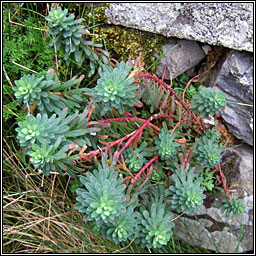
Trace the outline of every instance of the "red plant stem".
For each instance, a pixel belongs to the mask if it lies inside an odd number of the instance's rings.
[[[166,67],[165,65],[163,72],[161,80],[163,81],[164,79],[165,74],[166,70],[167,65]]]
[[[149,171],[148,169],[147,175],[143,182],[141,184],[136,190],[135,193],[137,193],[145,184],[149,179],[153,171],[154,166],[150,166]]]
[[[163,86],[169,90],[180,102],[186,110],[189,114],[190,112],[190,111],[188,107],[185,103],[173,89],[167,84],[156,77],[152,75],[148,74],[137,74],[136,77],[144,77],[155,80],[156,81]],[[193,115],[192,118],[194,119]]]
[[[92,113],[95,107],[96,106],[92,106],[93,102],[92,100],[91,100],[88,106],[88,113],[87,124],[88,124]]]
[[[126,117],[124,118],[111,118],[103,120],[100,120],[97,122],[102,123],[108,123],[112,121],[120,122],[132,120],[136,120],[144,122],[146,121],[145,119],[134,117]],[[150,123],[148,125],[157,130],[158,131],[160,131],[160,128]]]
[[[211,67],[212,69],[216,63],[216,61],[214,61],[208,69],[202,73],[195,76],[191,79],[190,80],[184,89],[182,96],[182,99],[184,102],[185,92],[192,82],[193,80],[205,74],[210,71]]]
[[[225,177],[221,169],[220,163],[219,165],[218,163],[218,168],[220,173],[221,179],[225,193],[227,198],[230,200],[231,197],[227,188],[226,187],[225,181]]]
[[[150,122],[151,121],[156,118],[161,117],[171,118],[174,119],[172,116],[161,114],[156,114],[152,116],[145,121],[139,129],[135,131],[135,132],[124,145],[120,151],[118,152],[120,157],[120,153],[121,155],[122,153],[129,145],[139,134]]]
[[[139,176],[141,175],[143,171],[147,168],[155,161],[159,158],[159,155],[155,156],[146,164],[140,169],[134,178],[134,179],[131,180],[131,184],[134,185]]]
[[[186,154],[184,162],[185,164],[189,163],[190,160],[189,155],[192,149],[192,147],[190,147]]]
[[[200,123],[201,121],[201,130],[205,130],[205,127],[204,122],[201,118]]]
[[[184,120],[180,120],[175,126],[172,131],[170,135],[172,135],[179,124],[185,121],[188,121],[190,119],[182,119]]]
[[[81,159],[87,159],[99,153],[107,148],[110,148],[116,145],[129,138],[130,138],[125,144],[122,148],[118,153],[118,155],[117,160],[122,153],[129,145],[139,134],[153,119],[160,117],[167,118],[171,118],[175,120],[175,118],[169,115],[161,114],[155,114],[146,120],[142,126],[137,130],[136,130],[122,138],[113,142],[110,142],[109,145],[97,150],[91,151],[88,153],[81,155]]]
[[[126,140],[133,135],[136,131],[133,131],[133,132],[129,134],[122,138],[112,142],[109,142],[109,145],[106,146],[97,150],[91,151],[88,153],[84,153],[86,154],[81,155],[81,159],[85,159],[89,157],[93,156],[99,153],[107,148],[110,148],[120,143],[125,140]]]

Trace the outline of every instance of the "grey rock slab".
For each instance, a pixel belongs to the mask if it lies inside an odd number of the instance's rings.
[[[157,68],[157,74],[160,78],[166,65],[167,69],[165,73],[165,79],[169,80],[174,78],[178,76],[182,73],[193,67],[198,64],[201,60],[205,58],[204,52],[196,42],[187,40],[182,40],[170,38],[163,48],[163,54],[166,56],[161,59]],[[157,57],[161,57],[160,56],[156,54]]]
[[[176,37],[182,39],[194,40],[214,45],[218,45],[237,50],[253,51],[253,3],[111,3],[105,10],[105,14],[109,16],[107,22],[111,24],[121,25],[138,29],[145,31],[157,33],[169,37]]]
[[[254,246],[253,239],[253,172],[253,148],[245,144],[235,148],[226,148],[223,154],[221,167],[223,172],[225,175],[227,183],[229,189],[234,189],[237,191],[233,194],[243,201],[245,208],[245,212],[239,215],[233,216],[232,212],[227,218],[223,212],[218,208],[216,208],[216,204],[220,201],[224,200],[225,196],[223,198],[217,199],[215,195],[215,191],[207,192],[207,196],[204,201],[204,205],[199,206],[195,213],[186,214],[174,220],[175,226],[175,235],[189,243],[195,245],[211,250],[222,253],[227,253],[244,252],[253,250]]]
[[[235,103],[227,103],[226,108],[221,111],[221,115],[225,122],[230,132],[243,141],[250,145],[253,145],[253,87],[254,89],[253,80],[253,54],[246,52],[241,52],[233,50],[228,54],[218,74],[213,83],[213,86],[224,92],[226,96],[226,100]]]
[[[174,221],[175,225],[175,229],[174,234],[183,240],[192,244],[192,245],[196,245],[209,250],[215,251],[219,253],[231,253],[240,252],[238,253],[244,252],[244,248],[239,244],[239,238],[226,230],[211,232],[207,229],[213,225],[213,223],[206,219],[194,220],[184,217],[180,217]]]
[[[222,163],[221,167],[226,176],[228,185],[230,184],[231,189],[236,189],[239,197],[246,198],[244,197],[249,197],[253,195],[253,165],[254,167],[253,158],[253,148],[245,144],[236,148],[229,148],[224,151],[222,158]]]

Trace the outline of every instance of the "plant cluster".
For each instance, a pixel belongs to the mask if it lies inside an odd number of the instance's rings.
[[[99,72],[100,76],[97,82],[97,84],[93,91],[94,102],[103,102],[104,106],[99,114],[104,115],[112,106],[121,114],[123,114],[125,106],[127,106],[131,108],[140,103],[136,96],[137,92],[136,88],[136,84],[134,82],[134,78],[129,78],[128,76],[132,68],[129,64],[123,62],[117,63],[115,69],[108,65],[104,65],[102,72]]]
[[[73,59],[78,63],[86,55],[94,65],[86,78],[98,71],[93,80],[87,81],[86,88],[81,83],[84,75],[70,79],[62,83],[52,68],[42,76],[26,75],[15,81],[14,96],[28,108],[29,112],[24,121],[18,122],[17,135],[20,145],[34,167],[42,171],[43,175],[49,175],[55,171],[61,175],[68,174],[72,179],[71,190],[77,194],[75,209],[84,215],[83,220],[94,224],[95,228],[104,237],[116,243],[134,239],[136,243],[148,248],[160,248],[169,242],[173,234],[173,221],[174,213],[187,213],[196,212],[197,208],[202,205],[206,196],[204,191],[214,189],[213,178],[217,166],[222,178],[221,161],[222,148],[219,143],[220,135],[215,127],[204,123],[202,118],[218,113],[226,104],[225,95],[211,88],[201,89],[192,96],[191,105],[186,104],[174,90],[164,82],[146,71],[138,58],[135,62],[95,62],[101,60],[90,46],[101,47],[82,39],[86,32],[81,19],[75,20],[73,15],[67,16],[67,11],[60,8],[51,10],[47,19],[51,30],[50,34],[54,36],[53,43],[56,47],[65,49],[64,60]],[[228,215],[242,213],[244,208],[240,200],[224,200],[222,204]],[[224,191],[228,194],[228,190],[223,183]],[[154,102],[152,109],[147,106]],[[101,154],[102,164],[98,162]],[[152,85],[156,89],[151,91]],[[120,128],[116,130],[118,123]]]
[[[83,213],[85,221],[94,221],[98,227],[98,231],[101,231],[103,236],[117,243],[130,239],[131,240],[135,234],[136,239],[136,243],[140,243],[142,247],[157,248],[167,244],[172,234],[171,228],[175,225],[169,221],[173,218],[172,212],[164,208],[167,206],[163,202],[163,197],[157,201],[150,200],[146,206],[137,207],[137,198],[133,197],[128,203],[124,191],[126,187],[123,183],[122,178],[118,177],[118,173],[109,167],[104,162],[104,168],[100,166],[98,170],[94,170],[92,173],[87,173],[85,177],[81,177],[80,181],[86,189],[82,188],[78,188],[76,192],[78,196],[77,199],[76,209]],[[151,190],[151,196],[155,195]]]
[[[198,139],[197,137],[196,141],[197,145],[195,150],[194,151],[197,161],[201,163],[202,165],[207,167],[209,168],[213,168],[217,166],[221,161],[222,145],[218,144],[221,135],[217,135],[216,131],[212,130],[208,130],[205,134]]]
[[[193,95],[190,108],[195,114],[200,113],[200,118],[206,118],[210,115],[214,116],[212,115],[219,113],[220,110],[223,109],[226,104],[225,94],[212,88],[202,88],[199,93],[195,95]]]
[[[203,193],[205,189],[201,184],[202,180],[198,175],[193,172],[193,169],[189,170],[188,168],[184,169],[181,168],[174,171],[174,174],[169,178],[174,184],[169,187],[166,191],[166,195],[170,195],[173,197],[172,204],[172,208],[176,210],[178,213],[183,212],[189,213],[192,211],[196,210],[198,206],[202,205],[203,200],[206,196]]]
[[[140,244],[142,247],[155,248],[159,248],[167,244],[172,234],[172,229],[175,223],[171,222],[174,216],[165,201],[164,196],[164,188],[161,184],[155,189],[149,189],[149,198],[146,199],[148,203],[146,203],[140,207],[138,215],[138,225],[135,242]]]
[[[180,145],[178,143],[174,142],[174,138],[177,136],[174,134],[170,135],[170,134],[165,123],[163,123],[163,127],[160,132],[158,137],[155,139],[156,149],[156,153],[160,155],[161,159],[168,159],[174,161],[178,160],[177,159],[177,153],[179,150]]]
[[[18,122],[18,126],[16,130],[18,133],[17,139],[18,137],[21,146],[26,147],[26,153],[31,156],[31,162],[35,168],[42,170],[44,175],[49,175],[51,171],[57,170],[59,174],[63,174],[62,170],[66,171],[69,175],[74,176],[73,172],[70,170],[81,171],[81,169],[75,166],[74,160],[78,160],[79,156],[70,156],[67,151],[81,147],[84,145],[92,146],[93,134],[100,130],[106,125],[93,122],[86,123],[86,118],[88,114],[87,108],[83,113],[79,114],[77,110],[73,115],[67,117],[68,111],[66,107],[58,117],[53,113],[50,118],[46,113],[42,114],[38,113],[36,117],[30,114],[26,116],[26,120]]]
[[[24,76],[19,80],[15,81],[16,86],[12,88],[15,92],[14,95],[16,96],[17,100],[22,102],[30,107],[34,104],[38,107],[39,111],[43,113],[55,113],[60,114],[62,110],[66,107],[71,110],[81,108],[80,104],[88,103],[88,99],[82,94],[87,90],[82,88],[78,89],[69,89],[75,85],[79,85],[84,77],[85,76],[80,76],[78,79],[75,77],[62,84],[59,80],[57,75],[53,69],[49,69],[45,75],[38,78],[33,74]]]
[[[49,16],[45,19],[51,23],[48,24],[49,34],[55,38],[48,44],[51,46],[55,45],[57,49],[64,49],[64,59],[68,66],[72,60],[79,64],[81,66],[85,60],[86,57],[89,58],[90,64],[90,70],[88,74],[89,77],[95,73],[97,67],[103,65],[103,63],[108,64],[109,62],[108,58],[108,53],[101,49],[102,44],[96,44],[92,41],[88,41],[83,38],[83,35],[90,34],[84,27],[85,26],[81,24],[83,19],[82,18],[74,20],[75,16],[73,13],[67,16],[68,10],[66,9],[62,10],[60,6],[58,9],[53,9],[49,12]],[[98,48],[98,52],[97,50],[93,48]]]

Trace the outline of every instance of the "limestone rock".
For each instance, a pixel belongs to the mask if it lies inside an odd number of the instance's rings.
[[[169,37],[176,37],[182,39],[186,39],[198,41],[214,45],[218,45],[238,50],[253,51],[253,3],[113,3],[105,9],[105,14],[109,16],[107,22],[112,24],[121,25],[159,34]]]
[[[254,245],[253,240],[253,150],[249,145],[244,145],[237,148],[226,149],[222,159],[222,171],[224,172],[230,189],[236,189],[235,196],[239,197],[239,199],[243,199],[245,207],[246,207],[245,212],[240,215],[234,216],[232,214],[227,218],[216,206],[219,200],[215,198],[213,192],[207,192],[207,196],[204,202],[204,205],[200,206],[195,214],[187,214],[175,220],[175,234],[181,239],[209,250],[213,250],[220,253],[227,253],[244,252],[253,250]]]
[[[197,43],[193,41],[185,40],[180,40],[171,38],[163,48],[163,52],[166,56],[162,58],[159,65],[157,69],[157,76],[161,77],[165,66],[169,67],[167,68],[165,75],[165,79],[170,80],[170,76],[169,72],[171,72],[172,79],[191,68],[198,64],[201,60],[205,58],[205,55],[203,51]]]
[[[221,111],[221,115],[225,122],[230,132],[243,141],[250,145],[253,145],[253,54],[246,52],[241,52],[232,50],[228,55],[221,68],[217,76],[213,85],[225,93],[227,101],[235,102],[233,103],[227,103],[225,110]]]
[[[239,252],[239,253],[243,252],[243,248],[239,244],[238,238],[231,233],[230,234],[227,230],[210,232],[207,228],[213,225],[213,223],[206,219],[200,219],[200,221],[196,220],[189,219],[189,218],[182,217],[174,221],[175,225],[175,234],[181,239],[185,240],[194,245],[196,245],[209,250],[215,251],[219,253],[230,253]]]

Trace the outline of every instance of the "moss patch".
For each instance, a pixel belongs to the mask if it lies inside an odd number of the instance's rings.
[[[222,127],[222,128],[218,130],[221,136],[220,144],[221,143],[223,145],[231,146],[239,144],[238,142],[240,141],[234,136],[234,135],[229,132],[225,126]]]
[[[142,56],[142,60],[145,64],[145,68],[149,67],[158,59],[153,54],[158,53],[161,57],[163,54],[163,47],[167,40],[165,37],[150,33],[141,31],[136,29],[128,28],[122,26],[110,25],[105,25],[94,29],[96,34],[95,39],[98,42],[102,42],[104,40],[105,45],[111,56],[119,61],[127,61],[129,57],[135,60],[141,52]],[[154,71],[154,69],[151,70]]]
[[[110,25],[106,23],[107,15],[105,15],[105,8],[110,4],[91,4],[89,11],[85,12],[84,19],[83,23],[93,35],[89,40],[91,40],[98,43],[102,43],[106,49],[110,54],[111,58],[121,61],[122,60],[126,62],[129,56],[132,59],[136,59],[141,52],[142,56],[141,60],[146,64],[144,66],[146,69],[152,65],[157,59],[154,55],[156,52],[159,56],[163,56],[163,45],[167,42],[167,38],[153,33],[145,32],[139,30],[116,25]],[[150,70],[155,72],[156,65]]]

